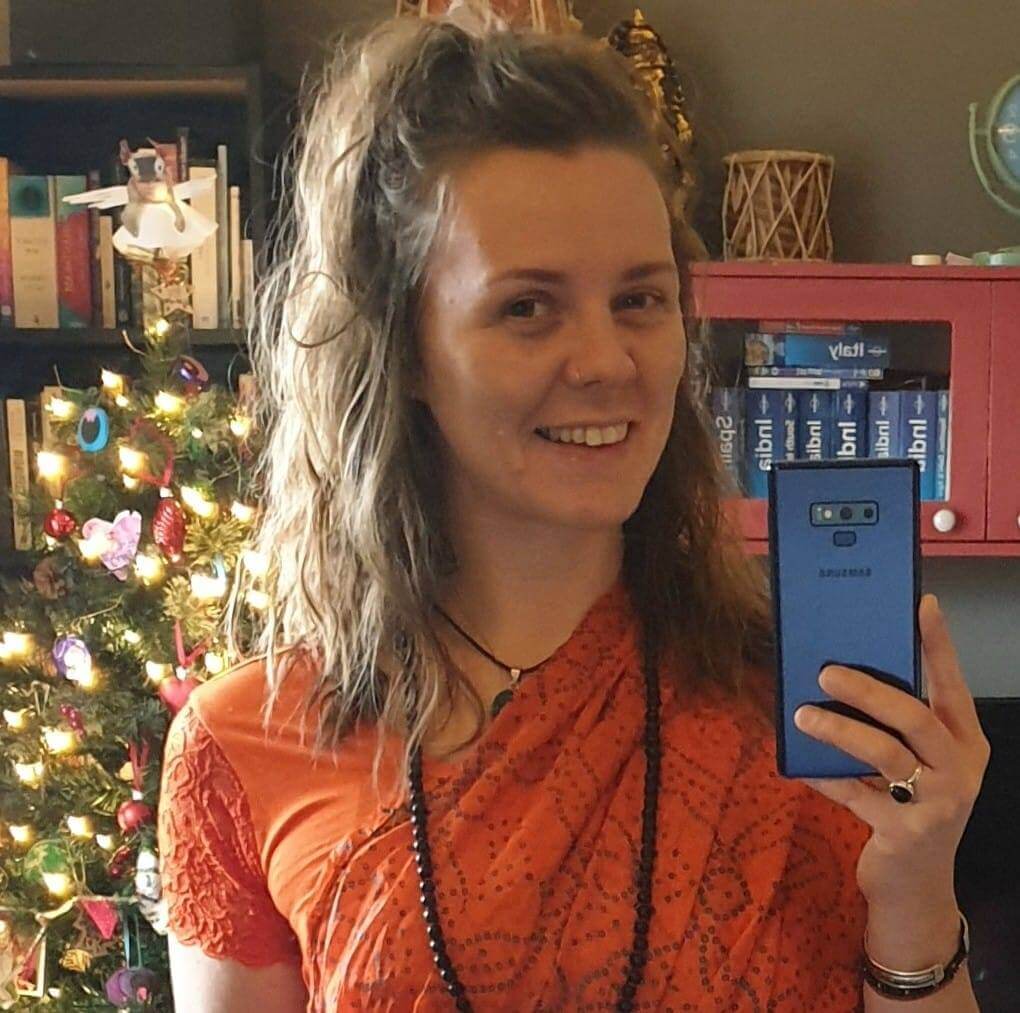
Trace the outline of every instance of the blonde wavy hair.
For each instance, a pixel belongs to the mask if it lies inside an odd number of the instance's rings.
[[[267,717],[294,658],[309,655],[316,675],[308,706],[321,705],[315,748],[331,750],[362,720],[376,723],[380,739],[372,779],[377,780],[385,730],[400,732],[406,745],[400,777],[440,708],[450,707],[456,682],[477,705],[480,731],[485,709],[434,633],[432,609],[441,580],[456,567],[442,507],[442,476],[434,474],[436,428],[426,408],[409,396],[409,382],[418,365],[416,335],[420,297],[449,200],[452,172],[481,152],[504,146],[566,153],[592,145],[624,150],[640,158],[656,176],[668,206],[668,164],[654,137],[654,113],[626,59],[584,35],[513,31],[471,11],[435,18],[390,17],[353,45],[338,41],[319,79],[302,85],[300,122],[278,168],[290,201],[272,228],[270,261],[256,297],[256,320],[248,341],[258,396],[254,416],[266,439],[253,479],[262,499],[252,545],[270,560],[264,583],[271,600],[257,631],[258,652],[266,658]],[[647,653],[682,651],[692,682],[742,694],[744,669],[773,659],[767,581],[722,510],[723,497],[737,496],[718,453],[707,408],[708,345],[688,314],[688,362],[666,447],[636,512],[624,523],[624,578],[643,624]],[[684,222],[674,222],[673,243],[688,311],[687,251],[692,248]]]

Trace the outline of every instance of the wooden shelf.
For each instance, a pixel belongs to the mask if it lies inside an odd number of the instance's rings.
[[[865,278],[870,280],[925,279],[935,281],[958,280],[985,281],[1020,280],[1020,267],[1007,267],[935,265],[925,266],[897,263],[855,263],[788,261],[703,261],[690,263],[689,270],[692,277],[711,278],[731,278],[742,277],[840,279]]]
[[[206,98],[246,100],[253,75],[259,72],[254,65],[214,67],[139,66],[131,65],[33,65],[0,68],[0,98],[28,100],[122,99],[155,98]]]
[[[42,328],[17,328],[0,330],[0,350],[10,347],[63,350],[78,348],[125,347],[124,331],[136,346],[142,339],[142,331],[136,327],[111,329],[90,327],[80,328],[46,329]],[[190,344],[196,347],[245,346],[245,331],[225,328],[217,329],[197,329],[190,332]]]

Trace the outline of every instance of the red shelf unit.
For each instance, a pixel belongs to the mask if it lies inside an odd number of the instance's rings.
[[[948,375],[950,395],[950,451],[948,495],[944,501],[923,501],[921,523],[922,553],[931,556],[1020,556],[1020,268],[1005,268],[781,262],[712,262],[691,265],[692,292],[696,317],[713,323],[765,319],[826,320],[888,326],[910,335],[916,373]],[[729,508],[736,512],[750,552],[767,553],[766,500],[749,498],[730,502]]]

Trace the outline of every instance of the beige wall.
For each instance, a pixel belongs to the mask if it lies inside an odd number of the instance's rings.
[[[646,0],[640,6],[646,18],[662,35],[695,100],[706,189],[698,226],[715,256],[721,249],[719,214],[724,177],[720,157],[728,151],[759,147],[817,150],[836,156],[831,215],[837,261],[900,261],[919,251],[966,253],[1020,243],[1020,219],[1009,216],[985,195],[971,166],[967,138],[968,103],[986,103],[1005,80],[1020,72],[1020,0],[712,0]],[[320,58],[330,34],[342,30],[355,36],[395,8],[392,0],[265,0],[267,63],[287,80],[296,83],[306,62]],[[616,0],[575,0],[575,12],[591,35],[604,35],[615,22],[631,14],[634,5]]]
[[[917,251],[966,252],[1020,243],[1020,222],[997,208],[982,190],[971,167],[966,132],[968,102],[986,102],[1006,79],[1020,72],[1020,0],[714,0],[645,0],[640,6],[647,20],[662,33],[677,65],[696,90],[707,186],[701,230],[716,256],[721,244],[718,221],[723,175],[718,158],[727,151],[756,147],[805,148],[832,153],[836,160],[831,218],[838,261],[898,261]],[[1020,696],[1020,639],[1020,559],[925,559],[923,586],[941,597],[973,694],[980,696]],[[265,0],[267,63],[285,78],[296,83],[307,60],[319,59],[329,35],[342,29],[355,36],[394,9],[389,0]],[[577,1],[575,11],[591,34],[601,35],[634,8],[628,3]]]

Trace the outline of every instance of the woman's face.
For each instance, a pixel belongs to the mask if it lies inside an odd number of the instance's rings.
[[[419,337],[422,369],[412,392],[429,407],[441,434],[442,461],[451,511],[480,510],[497,522],[538,522],[565,528],[618,527],[634,512],[661,454],[670,428],[676,391],[686,363],[686,343],[667,210],[653,175],[636,157],[618,150],[589,147],[568,155],[506,148],[479,156],[454,174],[446,233],[433,252],[423,298]]]

